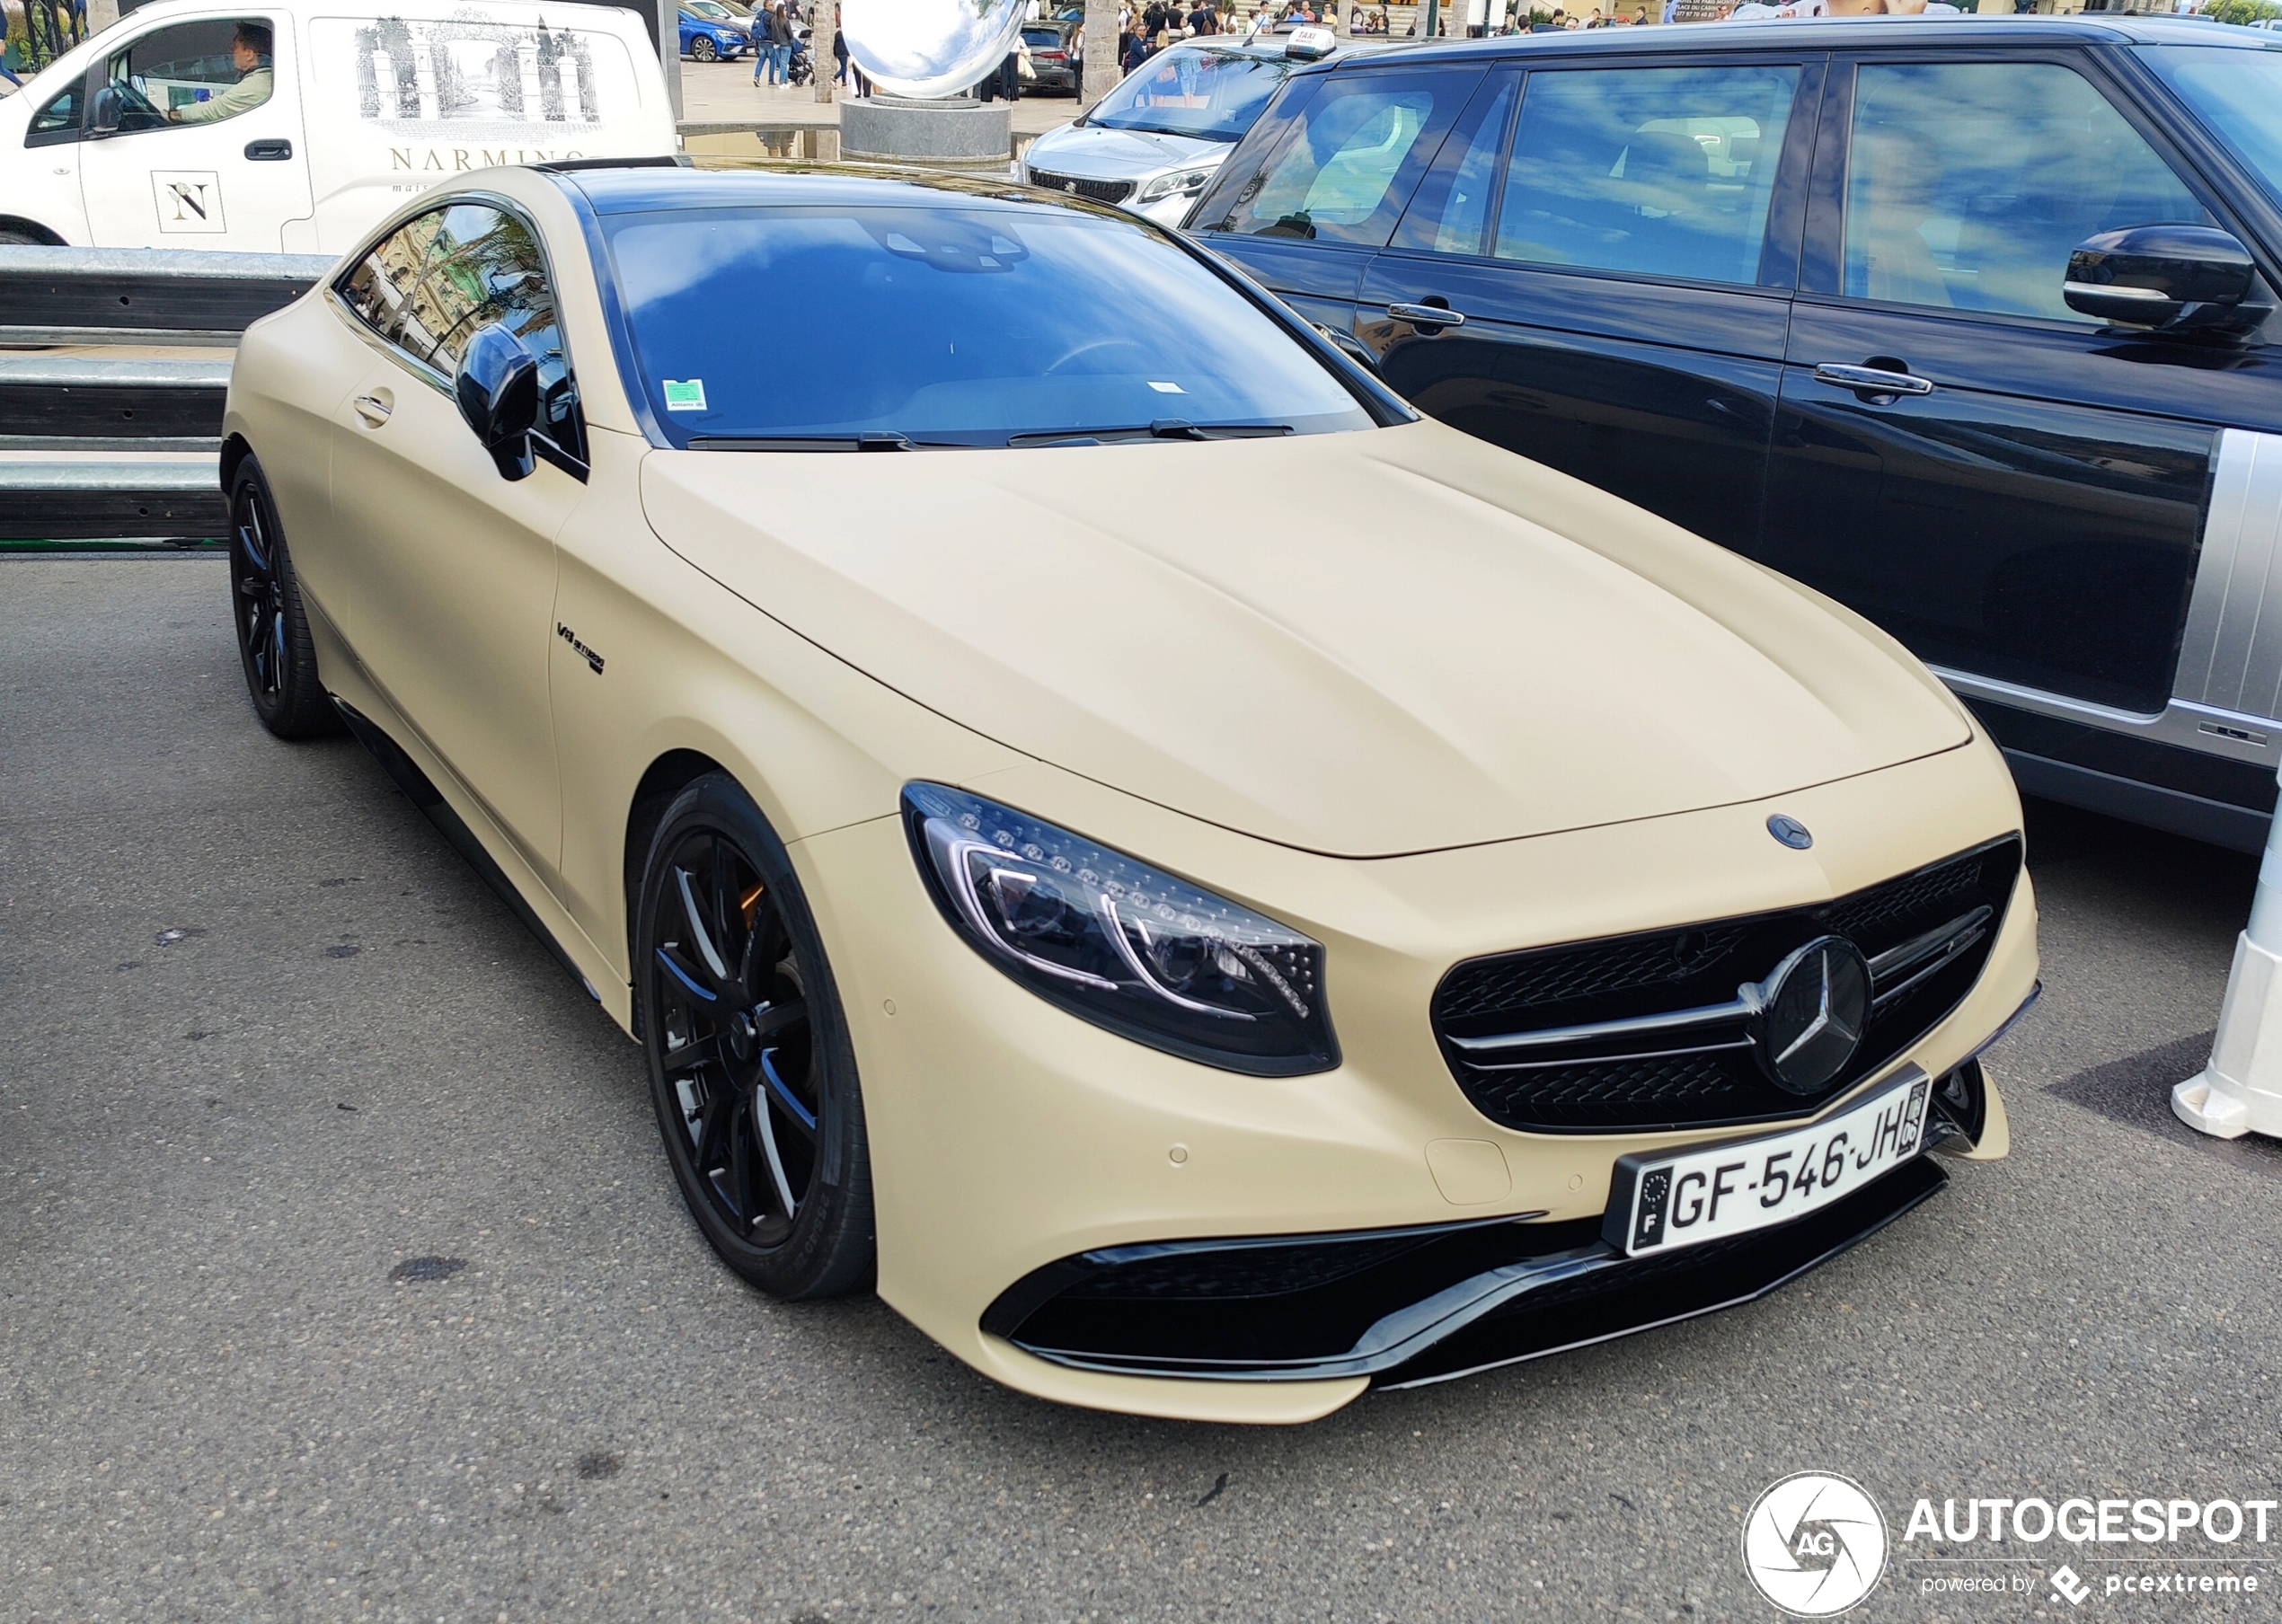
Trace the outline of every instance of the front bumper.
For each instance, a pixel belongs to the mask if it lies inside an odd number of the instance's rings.
[[[1603,1240],[1597,1219],[1547,1222],[1501,1217],[1387,1231],[1161,1243],[1101,1249],[1049,1264],[1011,1286],[984,1315],[983,1328],[1035,1357],[1076,1370],[1196,1380],[1270,1381],[1367,1376],[1378,1386],[1419,1385],[1663,1326],[1760,1297],[1848,1249],[1938,1193],[1947,1175],[1924,1152],[1833,1205],[1781,1226],[1668,1254],[1629,1258]],[[1960,1068],[1932,1096],[1935,1131],[1928,1144],[1973,1147],[1970,1127],[1986,1118],[1987,1083],[1977,1063]]]
[[[881,1297],[964,1360],[1012,1386],[1062,1401],[1137,1413],[1238,1421],[1299,1421],[1339,1407],[1375,1381],[1414,1380],[1617,1333],[1516,1329],[1555,1302],[1543,1278],[1473,1320],[1500,1328],[1489,1357],[1453,1327],[1391,1364],[1342,1366],[1331,1337],[1270,1380],[1238,1380],[1104,1346],[1069,1347],[1013,1310],[1010,1287],[1084,1255],[1223,1237],[1310,1239],[1368,1231],[1430,1231],[1472,1239],[1435,1242],[1437,1257],[1479,1261],[1491,1237],[1508,1252],[1470,1271],[1540,1265],[1580,1245],[1562,1226],[1599,1222],[1619,1156],[1730,1136],[1723,1131],[1555,1135],[1501,1129],[1467,1104],[1437,1047],[1427,1011],[1449,965],[1477,955],[1752,912],[1842,895],[2020,827],[2018,801],[1995,749],[1980,740],[1937,756],[1770,800],[1460,851],[1361,862],[1302,853],[1203,825],[1044,766],[1023,766],[965,786],[1141,856],[1309,932],[1327,947],[1327,983],[1343,1057],[1337,1071],[1288,1080],[1239,1077],[1147,1050],[1062,1013],[1001,975],[948,930],[920,885],[898,818],[877,818],[792,846],[836,969],[855,1040],[875,1176]],[[2035,901],[2024,872],[1979,982],[1950,1014],[1895,1061],[1943,1078],[1972,1055],[2030,995],[2036,977]],[[1748,1268],[1678,1270],[1712,1295],[1673,1319],[1762,1292],[1889,1220],[1931,1190],[1885,1211],[1802,1221],[1800,1235],[1761,1242]],[[1817,835],[1809,854],[1778,846],[1764,825],[1775,810],[1802,819]],[[1632,1277],[1572,1257],[1561,1267],[1617,1293]],[[1438,1178],[1434,1159],[1455,1142],[1464,1146],[1468,1179]],[[2003,1112],[1995,1097],[1979,1155],[2002,1153]],[[1871,1205],[1903,1195],[1899,1172],[1862,1194]],[[1586,1323],[1574,1285],[1557,1320]]]

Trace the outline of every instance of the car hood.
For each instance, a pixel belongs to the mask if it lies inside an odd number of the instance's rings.
[[[1039,137],[1024,153],[1024,163],[1081,179],[1124,180],[1144,177],[1168,168],[1220,161],[1233,149],[1231,145],[1194,137],[1146,132],[1070,125]]]
[[[653,452],[641,467],[644,508],[665,544],[762,611],[915,701],[1013,748],[1145,799],[1234,830],[1316,852],[1368,857],[1443,849],[1762,799],[1955,747],[1970,737],[1961,708],[1897,645],[1809,591],[1588,486],[1428,421],[1393,428],[1285,439],[869,455]]]

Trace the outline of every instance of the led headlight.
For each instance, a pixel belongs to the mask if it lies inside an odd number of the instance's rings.
[[[902,795],[907,825],[921,870],[947,920],[993,964],[1048,1002],[1135,1041],[1225,1070],[1284,1077],[1332,1068],[1339,1057],[1322,999],[1322,949],[1312,940],[1258,914],[1026,814],[945,786],[913,782]]]
[[[1192,197],[1199,194],[1217,166],[1205,166],[1174,172],[1158,177],[1144,184],[1137,193],[1137,201],[1145,203],[1177,195]]]

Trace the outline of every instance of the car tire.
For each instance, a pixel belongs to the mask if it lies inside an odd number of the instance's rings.
[[[635,905],[635,1005],[666,1155],[694,1221],[718,1255],[742,1277],[775,1297],[792,1301],[840,1294],[869,1282],[874,1263],[874,1233],[867,1134],[850,1035],[823,946],[783,845],[753,801],[729,774],[712,772],[689,783],[665,809],[649,845]]]
[[[249,696],[263,726],[277,737],[294,740],[327,737],[341,730],[341,721],[321,679],[311,632],[297,578],[267,481],[254,458],[248,456],[237,467],[231,481],[229,555],[233,620]]]
[[[693,40],[692,55],[699,62],[710,63],[718,59],[719,50],[714,41],[708,37],[699,36]]]

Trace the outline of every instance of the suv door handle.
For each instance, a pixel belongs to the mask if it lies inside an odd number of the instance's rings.
[[[261,138],[247,143],[243,149],[243,156],[250,161],[288,161],[293,155],[292,143],[287,138]]]
[[[1467,318],[1463,313],[1440,305],[1404,303],[1391,303],[1386,307],[1388,316],[1420,329],[1437,331],[1464,325]]]
[[[1911,373],[1862,366],[1825,363],[1815,365],[1811,375],[1816,381],[1866,394],[1924,396],[1933,392],[1933,383]]]
[[[376,428],[385,423],[392,415],[393,410],[391,403],[371,394],[363,394],[355,398],[352,403],[354,409],[368,426]]]

